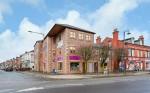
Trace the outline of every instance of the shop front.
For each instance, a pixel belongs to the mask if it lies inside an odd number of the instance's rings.
[[[143,70],[144,61],[139,59],[140,58],[129,58],[129,61],[127,69],[130,70],[139,70],[137,71],[142,70]]]
[[[150,58],[147,58],[146,61],[146,68],[150,68]]]
[[[82,73],[82,63],[80,62],[81,58],[80,56],[72,55],[70,57],[69,55],[70,65],[70,73]]]

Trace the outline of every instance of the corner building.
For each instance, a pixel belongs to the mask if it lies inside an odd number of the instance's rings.
[[[44,72],[49,73],[53,72],[55,69],[58,73],[63,74],[81,73],[83,73],[83,61],[82,61],[80,56],[73,53],[78,49],[78,47],[81,45],[94,45],[94,35],[95,33],[90,31],[79,28],[72,26],[64,24],[55,24],[46,36],[43,41],[42,50],[43,51],[42,54],[43,68]]]

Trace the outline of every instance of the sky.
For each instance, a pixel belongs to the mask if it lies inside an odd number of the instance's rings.
[[[34,45],[37,40],[41,40],[43,38],[42,35],[30,33],[27,31],[32,31],[44,33],[46,35],[50,30],[55,23],[58,23],[67,24],[75,26],[95,32],[95,40],[97,36],[101,36],[102,40],[106,37],[112,37],[112,33],[115,28],[118,28],[119,32],[119,39],[123,39],[123,32],[128,30],[132,33],[128,37],[126,34],[126,38],[133,37],[135,37],[135,39],[139,39],[137,38],[142,35],[144,36],[145,44],[150,46],[150,39],[149,41],[150,35],[150,11],[149,13],[150,7],[150,0],[0,0],[0,62],[14,58],[26,52],[34,49]]]

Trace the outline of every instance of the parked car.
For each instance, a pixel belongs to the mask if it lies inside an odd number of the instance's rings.
[[[145,70],[150,71],[150,68],[145,68]]]
[[[13,68],[12,67],[8,67],[4,70],[7,71],[13,71]]]
[[[140,68],[139,67],[135,67],[134,70],[135,71],[140,71]]]

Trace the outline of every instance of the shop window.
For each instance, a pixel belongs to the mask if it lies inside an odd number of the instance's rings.
[[[70,32],[70,38],[75,38],[75,32]]]
[[[72,46],[70,48],[70,53],[75,53],[75,48],[76,47]]]
[[[79,63],[73,62],[71,63],[70,64],[70,70],[79,70]]]
[[[82,40],[84,39],[83,34],[79,33],[79,39]]]
[[[62,62],[59,62],[58,65],[58,70],[62,70],[63,69],[63,65]]]

